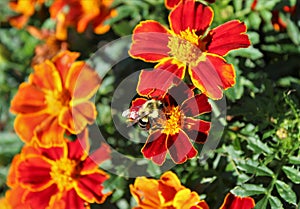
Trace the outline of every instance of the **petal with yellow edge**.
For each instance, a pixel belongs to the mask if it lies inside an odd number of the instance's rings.
[[[191,190],[189,189],[183,189],[179,191],[178,191],[174,198],[173,202],[173,206],[176,208],[185,209],[190,209],[190,208],[198,203],[200,198],[198,194],[195,192],[191,192]]]
[[[167,46],[169,39],[170,35],[167,28],[163,26],[158,22],[150,20],[146,20],[148,21],[143,21],[138,24],[135,28],[133,32],[133,42],[130,48],[129,53],[133,58],[138,58],[143,60],[147,62],[157,62],[166,57],[168,57],[169,48]]]
[[[210,98],[215,99],[221,99],[223,95],[223,91],[230,87],[232,87],[235,83],[235,73],[234,69],[232,65],[227,63],[223,58],[217,55],[209,54],[203,54],[202,60],[198,62],[197,66],[192,66],[194,67],[189,68],[189,73],[192,81],[194,85]]]
[[[211,30],[206,37],[205,40],[208,41],[207,47],[207,51],[210,53],[217,54],[221,56],[225,56],[229,51],[240,48],[246,48],[250,46],[250,41],[247,34],[245,34],[247,30],[247,29],[246,25],[238,20],[233,20],[228,22],[227,22]]]
[[[193,146],[189,139],[189,138],[181,129],[178,134],[173,135],[169,134],[167,140],[167,145],[171,158],[176,164],[180,164],[185,162],[188,159],[192,158],[196,156],[198,152],[197,151]]]
[[[235,196],[234,194],[230,193],[229,192],[226,196],[222,205],[220,208],[221,209],[253,209],[255,206],[255,202],[253,198],[249,197],[243,197]]]
[[[194,1],[190,0],[191,1],[186,1],[182,2],[175,8],[171,12],[169,16],[170,27],[176,34],[180,34],[183,30],[184,31],[188,30],[193,31],[198,35],[202,35],[207,29],[210,25],[212,21],[213,17],[213,10],[209,7],[199,2]]]
[[[211,125],[211,123],[203,120],[198,119],[194,119],[190,117],[189,117],[184,120],[184,130],[190,139],[191,140],[197,142],[195,143],[200,143],[202,144],[206,142],[209,132]]]
[[[198,94],[186,100],[181,106],[181,110],[183,111],[185,116],[190,117],[198,116],[202,114],[211,112],[212,110],[212,108],[210,104],[206,95],[204,94]]]
[[[165,5],[167,9],[171,9],[175,7],[181,0],[165,0]]]
[[[166,140],[167,136],[166,134],[162,134],[160,130],[158,130],[150,134],[147,140],[141,151],[143,153],[144,157],[150,159],[154,162],[159,165],[162,165],[165,161],[166,156],[167,152]]]

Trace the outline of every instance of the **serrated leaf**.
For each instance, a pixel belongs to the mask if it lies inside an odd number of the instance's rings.
[[[293,23],[290,19],[286,18],[287,24],[287,32],[289,36],[293,42],[294,43],[297,45],[299,45],[300,39],[300,34],[299,36],[300,32],[299,29],[294,22]]]
[[[247,58],[254,60],[258,59],[262,57],[263,57],[262,51],[261,53],[258,49],[257,49],[252,46],[249,46],[251,47],[238,49],[229,53],[231,54],[229,55],[238,56],[239,56]]]
[[[238,186],[231,190],[232,193],[238,196],[244,197],[256,195],[261,194],[265,194],[267,192],[265,188],[263,186],[252,184],[243,184],[242,186]]]
[[[300,156],[293,156],[289,157],[289,163],[297,165],[300,165]]]
[[[251,160],[247,160],[242,163],[238,164],[238,168],[248,173],[251,173],[256,175],[257,176],[268,176],[272,177],[274,175],[273,171],[269,169],[269,168],[264,165],[260,165],[258,162]]]
[[[296,184],[300,184],[300,172],[299,170],[292,167],[287,166],[283,166],[283,168],[282,169],[289,179]]]
[[[286,202],[296,205],[297,198],[295,193],[291,188],[289,185],[282,181],[278,180],[277,180],[275,184],[277,190],[279,194]]]
[[[271,209],[283,209],[283,206],[279,198],[278,198],[274,196],[270,196],[269,199],[269,203],[271,207]]]
[[[248,137],[248,143],[247,147],[256,153],[262,153],[271,154],[273,153],[271,149],[259,139],[258,139],[254,137]]]

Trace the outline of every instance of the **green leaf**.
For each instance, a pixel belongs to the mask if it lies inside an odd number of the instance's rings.
[[[271,149],[259,139],[254,137],[248,137],[248,143],[247,147],[256,153],[262,153],[271,154],[273,153]]]
[[[258,30],[260,26],[261,22],[261,18],[259,14],[260,13],[254,12],[250,13],[250,14],[248,18],[250,24],[254,29]]]
[[[289,159],[289,163],[297,165],[300,165],[300,156],[290,156]]]
[[[242,170],[248,173],[252,173],[256,175],[257,176],[268,176],[273,177],[274,174],[272,170],[271,170],[267,167],[265,165],[261,165],[257,162],[253,160],[250,159],[243,162],[239,163],[237,167]]]
[[[243,184],[242,186],[238,186],[231,190],[232,193],[238,196],[244,197],[256,195],[261,194],[265,194],[267,192],[265,188],[264,187],[260,185],[250,184]]]
[[[294,22],[293,23],[290,19],[286,18],[287,26],[287,32],[289,36],[293,42],[294,43],[297,45],[299,45],[300,41],[300,34],[299,36],[300,32],[299,29]]]
[[[283,166],[283,168],[282,169],[289,179],[296,184],[300,184],[300,172],[299,170],[292,167],[287,166]]]
[[[279,198],[278,198],[274,196],[270,196],[269,199],[269,203],[271,207],[271,209],[283,209],[283,206]]]
[[[279,194],[286,202],[296,205],[297,198],[295,193],[291,188],[289,185],[282,181],[278,180],[277,180],[275,184],[277,190]]]
[[[267,208],[268,200],[267,196],[266,196],[258,202],[256,204],[254,208],[255,209],[266,209]]]
[[[233,0],[234,9],[237,11],[240,11],[242,8],[243,2],[240,0]]]
[[[264,56],[263,55],[258,49],[257,49],[252,46],[251,46],[247,48],[243,48],[230,52],[230,55],[235,56],[239,56],[247,58],[254,60],[258,59]]]

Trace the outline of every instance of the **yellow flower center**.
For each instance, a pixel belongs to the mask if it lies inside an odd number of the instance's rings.
[[[76,182],[76,178],[79,176],[79,172],[81,172],[77,169],[77,165],[76,161],[65,158],[62,158],[61,160],[55,161],[51,168],[51,172],[50,174],[52,178],[56,183],[60,191],[65,191],[70,189],[74,187],[74,183]]]
[[[48,108],[49,113],[53,115],[58,115],[62,108],[65,107],[69,107],[71,99],[71,96],[68,90],[64,90],[60,92],[59,91],[55,91],[47,92],[46,95],[46,101]]]
[[[179,133],[181,126],[181,121],[182,115],[180,109],[179,111],[179,107],[172,107],[167,115],[167,120],[165,121],[164,128],[162,131],[162,133],[164,133],[168,135],[173,135]]]
[[[169,54],[182,63],[194,66],[197,65],[198,62],[201,57],[202,51],[197,47],[199,44],[199,37],[195,32],[195,30],[192,30],[188,29],[184,31],[181,31],[179,36],[173,36],[169,38],[168,47],[170,49]]]

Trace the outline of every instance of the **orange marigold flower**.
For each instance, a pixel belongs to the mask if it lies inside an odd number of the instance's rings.
[[[79,53],[64,51],[55,56],[51,61],[47,60],[40,64],[34,66],[34,71],[29,77],[28,81],[21,84],[17,93],[11,102],[10,110],[17,115],[14,126],[16,132],[24,142],[29,143],[37,142],[41,146],[49,147],[55,145],[59,145],[63,143],[66,130],[72,134],[77,134],[83,131],[87,125],[93,123],[97,114],[94,103],[89,100],[96,92],[100,84],[100,79],[97,73],[93,70],[83,61],[75,61],[79,55]]]
[[[132,102],[131,111],[134,114],[129,114],[134,117],[139,108],[151,99],[160,101],[162,105],[161,110],[158,110],[156,117],[152,117],[149,125],[152,127],[149,132],[148,138],[144,146],[141,151],[146,158],[151,159],[155,164],[162,165],[165,161],[167,153],[169,153],[173,161],[177,164],[183,163],[188,159],[195,157],[197,155],[197,151],[191,142],[201,143],[205,143],[210,129],[210,122],[209,122],[196,118],[203,114],[211,112],[211,107],[205,94],[200,94],[194,95],[193,91],[186,85],[182,82],[167,89],[164,87],[169,87],[170,84],[165,85],[167,82],[169,74],[162,70],[156,70],[154,71],[142,71],[137,90],[140,95],[148,98],[137,98]],[[157,82],[157,86],[153,87],[153,81],[156,78],[166,81],[164,82]]]
[[[51,5],[50,10],[51,17],[57,21],[56,31],[56,35],[58,39],[63,40],[67,39],[67,29],[69,26],[76,27],[77,31],[81,33],[85,31],[89,24],[91,23],[95,33],[102,34],[106,32],[110,29],[109,25],[104,24],[104,21],[112,17],[116,16],[116,10],[112,9],[111,6],[113,0],[60,0],[55,0],[53,4]]]
[[[253,198],[249,197],[243,197],[235,196],[234,194],[230,193],[229,192],[226,196],[222,205],[220,208],[221,209],[253,209],[255,206],[255,202]]]
[[[132,209],[155,209],[159,208],[164,209],[209,209],[209,208],[205,201],[200,199],[199,195],[195,192],[183,186],[180,182],[177,176],[173,172],[169,171],[161,176],[159,180],[151,179],[144,177],[138,177],[135,181],[133,185],[130,185],[130,191],[133,196],[137,202],[138,205]]]
[[[182,78],[186,75],[187,70],[193,84],[196,87],[209,97],[215,99],[220,99],[223,94],[223,89],[227,89],[235,84],[235,72],[233,66],[227,63],[223,57],[230,51],[235,49],[247,47],[250,45],[249,37],[245,34],[246,28],[245,24],[237,20],[227,22],[211,30],[207,31],[213,19],[213,10],[208,6],[192,0],[187,0],[180,3],[171,11],[169,17],[170,29],[166,28],[158,22],[149,20],[143,21],[134,29],[133,42],[129,51],[130,55],[134,58],[142,59],[147,62],[158,62],[155,68],[165,69],[173,73]]]
[[[24,206],[28,205],[32,208],[84,209],[89,208],[89,203],[103,203],[110,192],[103,194],[103,182],[110,178],[104,171],[98,168],[98,164],[109,158],[109,148],[105,144],[89,156],[88,153],[89,151],[85,136],[74,141],[64,143],[63,146],[57,147],[45,148],[29,146],[25,146],[13,162],[8,178],[9,178],[8,185],[11,186],[14,193],[14,199],[18,199],[20,205]],[[12,203],[10,204],[17,204],[18,202]]]
[[[10,8],[17,13],[19,13],[19,15],[15,16],[10,18],[9,21],[11,24],[12,25],[17,28],[21,28],[26,24],[28,20],[35,12],[35,8],[36,6],[40,6],[46,1],[44,0],[11,0],[9,3]]]
[[[27,26],[27,31],[33,36],[40,40],[44,41],[44,43],[35,47],[35,55],[32,60],[31,64],[32,66],[43,62],[48,59],[52,58],[61,51],[67,50],[67,42],[60,40],[57,39],[54,31],[49,30],[45,29],[40,30],[37,28],[33,26]]]

